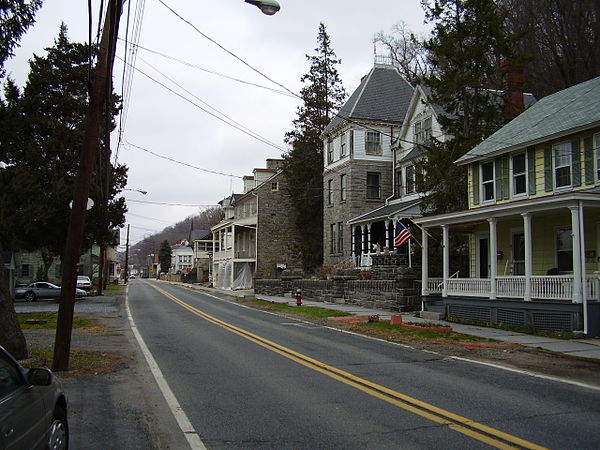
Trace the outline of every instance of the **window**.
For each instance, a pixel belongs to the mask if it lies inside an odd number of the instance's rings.
[[[367,172],[367,194],[366,192],[367,199],[380,199],[381,195],[380,190],[381,190],[380,183],[381,173]]]
[[[328,205],[332,205],[333,203],[333,180],[331,179],[329,180],[328,181],[328,193],[327,191],[328,199]]]
[[[0,399],[2,399],[16,390],[25,384],[22,379],[17,368],[13,363],[3,356],[0,359]]]
[[[332,140],[327,143],[327,162],[332,164],[334,156]]]
[[[337,253],[337,245],[338,241],[337,240],[337,234],[338,224],[334,223],[330,225],[331,240],[330,238],[331,248],[331,250],[330,248],[331,253]]]
[[[433,118],[429,117],[419,122],[415,122],[414,127],[414,140],[415,144],[422,144],[427,142],[430,140],[432,132],[432,119]]]
[[[31,265],[29,264],[22,264],[21,267],[21,276],[23,277],[27,277],[32,276],[31,269]]]
[[[556,266],[559,270],[559,272],[569,271],[573,271],[573,252],[571,228],[567,228],[556,229]]]
[[[340,138],[340,155],[341,157],[346,156],[346,132],[342,132]]]
[[[354,130],[350,130],[349,135],[350,133],[349,140],[349,153],[352,157],[353,153],[354,147]]]
[[[414,165],[410,165],[406,167],[406,194],[410,194],[415,193],[415,167]]]
[[[400,198],[403,194],[403,182],[402,169],[400,169],[396,171],[395,176],[396,177],[395,184],[395,196]]]
[[[337,249],[338,253],[343,253],[343,249],[344,249],[343,245],[344,241],[343,224],[343,222],[339,222],[338,225],[338,247]]]
[[[482,185],[483,201],[487,201],[494,200],[494,165],[493,161],[481,164],[481,181]]]
[[[518,195],[526,193],[527,180],[526,171],[526,157],[525,153],[521,153],[512,157],[513,175],[513,195]]]
[[[554,159],[555,185],[556,188],[571,186],[571,146],[567,141],[553,146]]]
[[[347,182],[347,178],[346,174],[342,174],[340,177],[340,187],[341,185],[340,192],[340,200],[342,201],[346,201]]]
[[[280,190],[278,189],[279,185],[278,187],[278,182],[272,182],[271,185],[271,189],[272,191],[276,191]]]
[[[381,133],[377,132],[367,131],[366,134],[366,154],[377,155],[383,154],[382,153]]]
[[[597,181],[600,181],[600,134],[596,135],[595,134],[595,138],[596,158],[596,164],[597,178],[596,176]]]

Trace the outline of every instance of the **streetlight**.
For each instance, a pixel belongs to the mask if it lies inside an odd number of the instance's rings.
[[[280,10],[280,6],[278,2],[274,0],[245,0],[246,3],[252,4],[258,7],[264,14],[269,15],[273,15]]]

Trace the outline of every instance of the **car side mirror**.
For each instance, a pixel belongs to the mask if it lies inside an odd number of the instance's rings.
[[[27,373],[27,379],[30,384],[36,386],[47,386],[51,384],[52,380],[52,374],[50,370],[45,368],[30,368]]]

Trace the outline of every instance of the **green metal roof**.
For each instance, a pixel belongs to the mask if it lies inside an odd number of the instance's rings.
[[[563,135],[585,129],[600,123],[600,76],[573,86],[543,98],[496,132],[483,141],[456,161],[457,164],[465,164],[484,157],[503,152],[536,144]]]

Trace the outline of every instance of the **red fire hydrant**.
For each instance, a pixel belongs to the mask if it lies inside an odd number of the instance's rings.
[[[301,289],[298,288],[296,291],[296,304],[297,306],[301,306],[302,304],[302,293]]]

